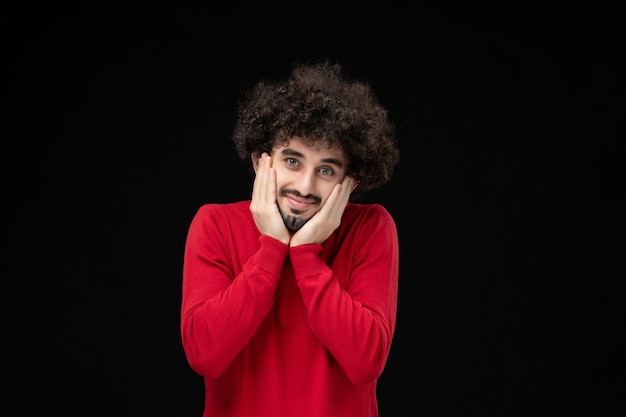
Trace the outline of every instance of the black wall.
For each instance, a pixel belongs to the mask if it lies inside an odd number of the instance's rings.
[[[581,412],[605,417],[624,414],[624,305],[619,285],[624,278],[624,152],[624,64],[623,23],[616,9],[580,2],[477,6],[473,2],[433,6],[384,6],[362,2],[355,10],[338,11],[339,4],[225,5],[188,6],[158,1],[147,6],[5,6],[3,29],[5,127],[2,154],[5,304],[7,364],[20,415],[201,416],[203,381],[188,368],[178,337],[182,255],[187,226],[200,204],[249,198],[252,176],[236,158],[229,140],[239,93],[260,80],[287,76],[292,63],[325,56],[342,64],[349,75],[369,80],[397,126],[402,157],[391,184],[367,197],[386,206],[397,220],[401,246],[399,315],[392,353],[379,385],[380,416],[558,416]]]

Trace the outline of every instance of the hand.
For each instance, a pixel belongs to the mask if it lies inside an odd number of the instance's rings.
[[[335,185],[330,195],[321,208],[305,225],[292,236],[290,246],[296,246],[313,243],[322,244],[334,231],[340,225],[343,213],[349,200],[349,196],[359,184],[351,177],[345,176],[342,182]]]
[[[284,223],[277,206],[276,198],[277,194],[276,179],[276,173],[272,165],[272,158],[267,153],[263,153],[259,159],[253,187],[250,209],[257,227],[262,234],[272,237],[286,244],[289,244],[290,238],[290,234]]]

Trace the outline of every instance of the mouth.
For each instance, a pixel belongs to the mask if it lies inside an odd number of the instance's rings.
[[[292,210],[299,213],[304,212],[315,205],[317,203],[314,201],[309,199],[301,198],[295,196],[290,194],[285,196],[288,204]]]

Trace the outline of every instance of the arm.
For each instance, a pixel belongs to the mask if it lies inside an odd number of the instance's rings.
[[[265,236],[257,237],[256,231],[248,233],[249,226],[242,221],[236,222],[236,216],[227,216],[210,205],[202,207],[194,218],[189,229],[184,254],[182,307],[181,312],[181,333],[183,347],[191,368],[201,375],[214,378],[222,373],[251,338],[274,302],[274,293],[281,268],[287,253],[287,246],[276,240]],[[250,258],[232,253],[238,249],[250,248]],[[240,266],[237,260],[243,258],[245,263]],[[233,234],[240,240],[234,243]]]
[[[378,377],[383,371],[389,352],[394,331],[396,318],[399,260],[399,252],[396,227],[389,213],[382,206],[374,205],[359,220],[338,228],[342,246],[330,267],[321,256],[322,246],[313,244],[290,248],[290,255],[312,329],[342,367],[351,381],[356,384],[367,383]]]

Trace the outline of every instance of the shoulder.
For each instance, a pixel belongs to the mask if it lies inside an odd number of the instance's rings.
[[[344,212],[344,218],[349,219],[354,219],[358,218],[365,219],[370,218],[381,219],[385,219],[393,222],[393,219],[389,211],[382,205],[377,203],[369,204],[348,203]]]
[[[351,228],[358,225],[358,229],[371,231],[383,229],[395,229],[396,227],[395,222],[391,214],[383,205],[375,203],[371,204],[366,204],[348,203],[344,212],[344,216],[341,223],[346,227]]]
[[[237,223],[246,222],[252,218],[249,207],[251,201],[248,200],[231,203],[208,203],[200,206],[194,216],[192,223],[196,225],[202,224],[204,225],[208,224],[219,225],[230,223]]]
[[[245,215],[249,213],[250,200],[247,200],[230,203],[212,203],[202,204],[197,211],[196,216],[200,216],[202,217],[209,216],[232,215]]]
[[[345,246],[360,251],[362,250],[368,253],[383,253],[384,250],[397,250],[398,246],[398,233],[395,221],[389,211],[383,206],[379,204],[366,204],[348,203],[344,212],[340,226],[333,236],[333,240],[329,239],[329,245],[336,245]]]

